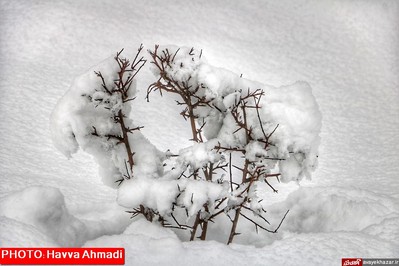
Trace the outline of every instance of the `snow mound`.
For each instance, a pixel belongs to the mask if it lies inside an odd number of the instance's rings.
[[[374,193],[370,191],[338,187],[303,187],[290,194],[284,202],[273,205],[268,208],[270,216],[274,217],[278,217],[282,211],[289,209],[290,211],[282,227],[284,229],[292,232],[303,233],[329,232],[338,231],[361,231],[370,225],[369,232],[376,232],[377,229],[371,225],[380,224],[388,217],[392,217],[399,216],[399,209],[392,198]],[[384,226],[388,229],[393,221],[387,220]]]
[[[175,233],[171,230],[158,225],[159,224],[149,222],[143,218],[139,218],[129,226],[126,229],[123,233],[124,234],[142,235],[147,236],[147,237],[156,239],[167,238],[178,239]]]
[[[89,247],[102,247],[106,246],[115,247],[124,247],[126,256],[126,265],[145,265],[163,263],[168,261],[172,264],[172,259],[177,257],[183,253],[183,245],[177,237],[171,230],[164,228],[157,224],[148,222],[144,219],[139,219],[126,229],[124,233],[120,235],[107,236],[103,236],[94,240],[86,242],[84,246]]]
[[[395,256],[396,248],[391,243],[360,232],[339,232],[299,234],[286,232],[284,238],[269,245],[258,248],[247,245],[232,244],[228,246],[218,242],[210,241],[180,242],[173,232],[156,224],[141,219],[135,222],[121,235],[105,236],[88,242],[84,245],[88,247],[121,246],[125,247],[126,265],[152,265],[156,264],[173,265],[218,265],[222,263],[228,265],[272,265],[338,265],[343,257],[372,257],[379,256],[391,257]]]
[[[115,203],[98,206],[91,204],[74,208],[74,214],[78,216],[71,215],[65,204],[64,197],[58,189],[50,187],[45,187],[37,186],[27,188],[21,191],[12,193],[0,201],[0,223],[1,229],[0,234],[3,245],[34,246],[42,240],[43,246],[80,246],[88,240],[96,238],[106,234],[121,234],[132,221],[124,209]],[[16,233],[11,234],[6,232],[18,232],[22,234]]]
[[[398,243],[397,242],[399,238],[399,216],[395,217],[383,219],[381,223],[377,224],[371,225],[363,230],[363,232],[373,236],[376,236],[382,239],[396,243]]]
[[[88,204],[84,206],[79,206],[76,208],[70,208],[70,212],[83,223],[86,225],[87,230],[87,234],[88,240],[97,238],[103,235],[120,234],[132,223],[132,219],[131,219],[129,214],[125,213],[126,209],[120,206],[115,202],[110,203],[96,204]]]
[[[42,243],[50,243],[49,238],[61,246],[78,246],[82,244],[86,241],[86,227],[81,221],[70,215],[65,205],[64,198],[60,191],[56,188],[35,186],[27,188],[21,191],[13,193],[2,199],[0,203],[0,215],[19,222],[6,223],[1,226],[23,227],[21,223],[28,224],[27,229],[21,231],[29,231],[33,234],[43,235],[39,239],[48,239]],[[32,226],[36,228],[35,231]],[[14,232],[20,232],[16,230]]]
[[[357,232],[333,232],[331,233],[321,233],[297,234],[287,235],[286,238],[280,241],[275,241],[272,245],[264,247],[262,250],[279,258],[277,263],[272,265],[341,265],[341,259],[345,257],[358,257],[362,258],[379,257],[393,257],[397,256],[397,250],[398,246],[386,241],[372,237],[369,235]]]
[[[0,216],[0,247],[55,247],[59,245],[52,240],[52,239],[40,231],[35,227],[31,225],[12,219],[8,218],[4,216]]]

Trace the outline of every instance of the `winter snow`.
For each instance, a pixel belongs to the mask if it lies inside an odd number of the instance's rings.
[[[223,265],[340,265],[342,257],[399,257],[399,156],[397,138],[399,127],[399,1],[304,1],[146,1],[12,1],[0,0],[0,137],[0,246],[121,246],[126,248],[126,265],[152,265],[162,263],[166,265]],[[227,246],[218,239],[192,242],[182,241],[178,233],[138,219],[132,220],[116,202],[117,192],[103,184],[92,156],[80,151],[69,160],[55,148],[50,135],[50,116],[58,101],[71,87],[76,78],[124,47],[125,53],[133,55],[140,43],[150,50],[154,44],[171,44],[200,48],[211,65],[224,68],[252,80],[278,87],[301,81],[309,83],[322,115],[321,138],[317,171],[312,172],[312,180],[276,184],[279,194],[269,193],[267,208],[269,217],[278,217],[285,209],[291,209],[278,234],[254,233],[237,238],[237,243]],[[134,102],[132,113],[146,114],[132,118],[135,124],[145,126],[142,132],[159,150],[184,148],[189,145],[190,132],[175,103],[166,97],[152,97],[150,104],[144,101],[147,84],[153,77],[150,71],[144,70],[137,84],[139,101]]]

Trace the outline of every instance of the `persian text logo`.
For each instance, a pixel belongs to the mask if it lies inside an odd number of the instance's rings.
[[[363,262],[361,258],[343,258],[342,261],[342,266],[351,266],[355,265],[358,266],[362,266],[363,264]]]

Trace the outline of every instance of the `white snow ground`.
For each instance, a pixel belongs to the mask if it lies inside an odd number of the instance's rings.
[[[399,257],[399,146],[397,139],[399,126],[399,1],[385,1],[185,1],[12,1],[0,0],[0,246],[52,246],[57,245],[122,246],[126,247],[127,265],[175,264],[218,265],[223,264],[276,265],[340,265],[342,257]],[[310,83],[323,115],[322,139],[318,170],[313,175],[313,181],[302,182],[299,190],[296,184],[279,185],[279,195],[271,195],[270,216],[276,216],[288,208],[292,209],[278,235],[263,234],[237,239],[241,244],[229,246],[214,241],[200,242],[180,242],[174,233],[139,220],[130,224],[129,217],[115,203],[116,192],[101,184],[96,166],[90,157],[82,152],[69,161],[56,151],[51,142],[48,125],[50,114],[57,101],[70,86],[74,78],[105,58],[124,47],[133,52],[142,41],[148,49],[155,43],[194,46],[203,50],[210,63],[243,74],[247,78],[278,86],[304,80]],[[171,146],[182,147],[191,134],[178,114],[179,106],[154,96],[150,103],[137,103],[135,107],[146,111],[147,116],[137,118],[135,122],[144,125],[143,133],[162,150]],[[58,232],[46,226],[52,223],[62,225],[65,230]],[[161,128],[170,128],[164,135],[159,133]],[[31,207],[37,212],[24,212]],[[81,239],[71,237],[77,232]],[[39,188],[30,186],[45,186],[54,188]],[[23,194],[15,192],[28,188]],[[142,98],[146,88],[142,85]]]

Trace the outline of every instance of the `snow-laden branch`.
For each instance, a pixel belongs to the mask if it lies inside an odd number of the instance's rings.
[[[123,59],[121,51],[83,75],[77,78],[72,87],[57,104],[51,119],[51,127],[54,143],[59,150],[69,157],[80,147],[94,156],[100,167],[100,173],[105,183],[118,188],[118,204],[131,209],[132,218],[142,213],[149,221],[157,221],[164,226],[190,231],[190,241],[198,237],[205,241],[209,222],[219,221],[223,213],[232,222],[228,234],[228,243],[232,242],[237,233],[240,216],[254,224],[256,229],[262,229],[269,232],[277,232],[289,211],[284,216],[278,226],[269,225],[262,202],[265,194],[261,190],[267,188],[278,193],[270,179],[276,179],[280,182],[299,181],[304,177],[309,177],[317,164],[317,156],[320,139],[321,115],[309,85],[303,81],[277,88],[246,79],[227,70],[210,65],[203,57],[201,49],[155,46],[154,50],[149,50],[150,64],[156,80],[147,88],[147,101],[153,92],[171,93],[181,97],[177,101],[181,116],[187,121],[192,133],[192,145],[173,154],[160,152],[139,132],[142,127],[134,124],[130,117],[130,105],[134,103],[136,78],[146,62],[141,54],[144,46],[140,46],[133,60]]]

